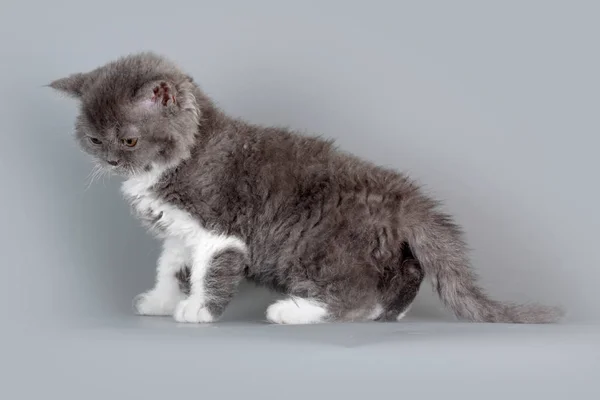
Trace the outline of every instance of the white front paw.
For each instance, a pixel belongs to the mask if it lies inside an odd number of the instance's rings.
[[[157,316],[172,315],[176,305],[181,299],[183,296],[177,293],[173,294],[161,293],[151,290],[150,291],[137,295],[133,301],[133,308],[138,315],[155,315]]]
[[[213,317],[206,307],[202,298],[194,297],[193,296],[181,301],[177,305],[173,314],[174,318],[177,322],[194,323],[208,323],[214,321]]]

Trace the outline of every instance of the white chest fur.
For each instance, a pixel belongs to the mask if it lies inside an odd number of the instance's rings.
[[[233,247],[245,250],[245,244],[238,238],[209,231],[202,226],[199,221],[187,212],[159,198],[152,189],[165,171],[155,168],[151,172],[140,174],[132,177],[123,183],[122,191],[126,198],[132,205],[137,215],[150,225],[151,230],[161,237],[176,237],[180,239],[190,248],[205,247],[206,253],[211,253],[218,249]]]
[[[205,232],[202,226],[196,221],[186,212],[177,208],[161,199],[153,192],[152,188],[158,181],[162,175],[162,171],[153,170],[147,173],[137,175],[125,181],[122,187],[122,191],[126,198],[131,204],[137,216],[145,222],[150,228],[155,233],[159,236],[175,236],[186,240],[193,240]]]

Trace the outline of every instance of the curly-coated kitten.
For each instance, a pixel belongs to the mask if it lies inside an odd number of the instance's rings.
[[[153,53],[140,53],[124,57],[86,73],[78,73],[51,83],[51,87],[80,99],[81,110],[76,123],[76,138],[81,148],[109,170],[126,178],[122,190],[133,210],[153,233],[164,239],[164,248],[157,265],[156,286],[133,301],[139,315],[173,315],[178,322],[213,322],[223,313],[242,279],[248,279],[286,294],[288,298],[276,302],[267,309],[267,319],[276,323],[298,324],[337,321],[401,319],[414,299],[426,273],[443,301],[458,317],[476,321],[527,323],[552,323],[561,315],[558,309],[534,305],[525,306],[506,304],[490,299],[476,283],[459,226],[409,178],[393,170],[387,170],[335,149],[331,142],[294,133],[286,129],[258,126],[227,116],[208,99],[190,77],[170,61]]]

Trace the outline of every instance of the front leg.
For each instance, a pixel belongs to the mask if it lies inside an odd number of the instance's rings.
[[[245,245],[237,239],[229,237],[214,236],[204,238],[199,245],[193,248],[190,281],[190,296],[186,299],[180,301],[175,310],[174,315],[175,320],[179,322],[196,323],[212,322],[220,317],[236,292],[243,275],[244,269],[247,263],[247,255]]]
[[[179,239],[170,237],[164,241],[162,253],[158,261],[155,286],[150,290],[135,297],[133,303],[135,311],[141,315],[172,315],[176,305],[186,297],[180,289],[178,277],[181,271],[186,265],[190,263],[190,258],[183,241]]]

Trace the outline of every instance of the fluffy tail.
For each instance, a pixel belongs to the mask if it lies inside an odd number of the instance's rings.
[[[450,216],[436,211],[433,205],[426,200],[416,208],[422,212],[405,214],[409,226],[408,237],[409,244],[443,302],[460,318],[478,322],[515,323],[537,324],[557,322],[563,314],[562,309],[537,305],[518,305],[499,302],[488,297],[482,288],[478,286],[476,276],[470,266],[466,244],[462,238],[463,234],[461,229],[454,223]]]

